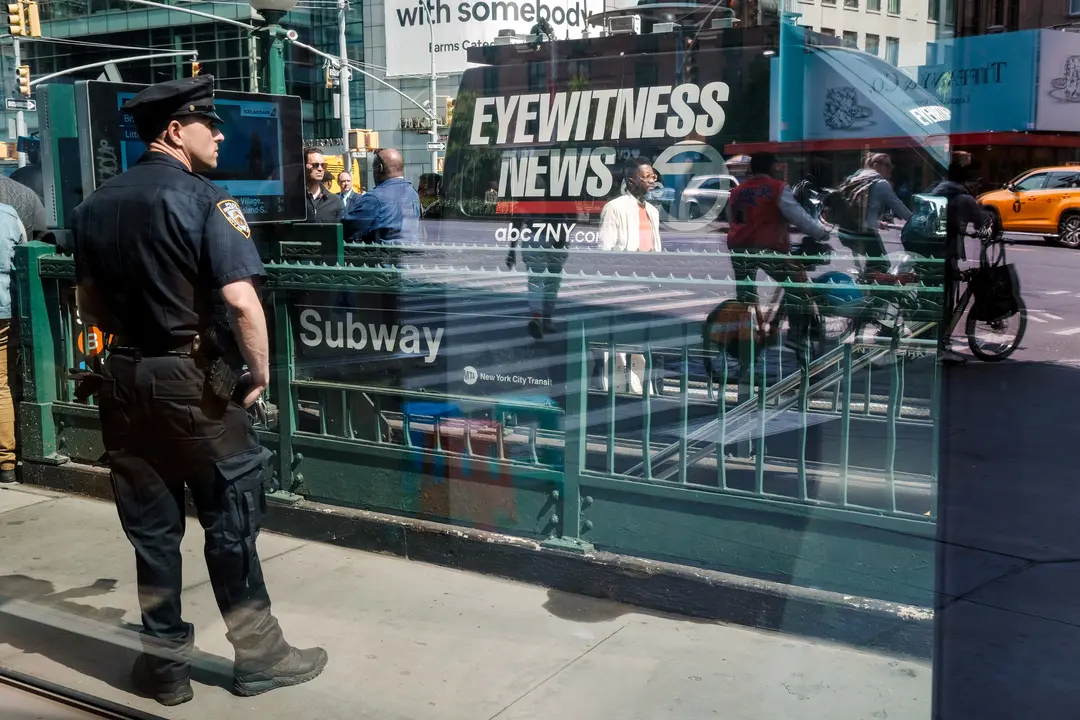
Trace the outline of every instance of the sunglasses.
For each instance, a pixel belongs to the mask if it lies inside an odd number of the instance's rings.
[[[324,170],[327,166],[327,163],[323,162],[324,163],[307,163],[307,167],[314,169],[323,168]]]

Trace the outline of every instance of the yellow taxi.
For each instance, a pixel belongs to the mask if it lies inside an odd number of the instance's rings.
[[[1006,232],[1038,234],[1071,248],[1080,247],[1080,163],[1072,163],[1063,166],[1039,168],[1028,171],[1013,179],[1000,190],[992,191],[979,196],[978,201],[993,213],[996,227]]]

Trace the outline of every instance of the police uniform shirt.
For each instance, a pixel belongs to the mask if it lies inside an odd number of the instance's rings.
[[[214,320],[222,305],[220,289],[231,282],[264,276],[264,268],[251,236],[251,230],[237,202],[210,181],[184,167],[179,161],[164,153],[148,152],[130,169],[106,182],[75,210],[73,219],[74,249],[77,281],[93,280],[107,316],[99,319],[104,331],[138,343],[144,349],[169,349],[190,340]]]

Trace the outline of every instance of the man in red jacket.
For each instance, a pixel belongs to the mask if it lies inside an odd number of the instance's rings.
[[[771,152],[753,154],[750,163],[750,177],[733,190],[728,202],[729,230],[727,242],[731,257],[734,278],[737,282],[736,298],[749,306],[759,301],[755,281],[759,269],[778,282],[806,283],[808,279],[804,268],[787,258],[777,258],[777,254],[786,255],[791,253],[790,233],[792,227],[806,235],[824,241],[831,233],[804,210],[796,200],[785,182],[774,177],[776,158]],[[788,344],[799,347],[804,336],[806,323],[805,307],[810,299],[806,288],[789,288],[784,295],[791,306]]]

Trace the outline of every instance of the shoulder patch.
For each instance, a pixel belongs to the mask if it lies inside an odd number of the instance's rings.
[[[238,203],[235,200],[230,199],[217,202],[217,207],[230,224],[247,238],[250,238],[251,234],[250,228],[246,219]]]

